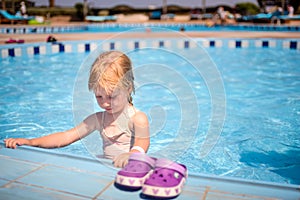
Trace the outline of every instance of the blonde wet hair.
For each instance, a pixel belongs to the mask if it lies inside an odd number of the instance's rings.
[[[100,54],[93,64],[90,70],[90,75],[88,84],[89,90],[96,91],[100,87],[104,88],[104,89],[107,94],[111,94],[115,89],[127,89],[129,93],[128,98],[128,102],[132,104],[132,98],[131,94],[135,92],[134,83],[134,79],[131,62],[127,55],[119,51],[108,51]]]

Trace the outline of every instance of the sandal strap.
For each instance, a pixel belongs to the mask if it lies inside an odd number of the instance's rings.
[[[164,158],[161,158],[156,160],[156,164],[155,166],[159,168],[163,168],[170,169],[176,171],[180,173],[185,177],[186,177],[187,171],[186,166]]]
[[[143,153],[132,153],[129,158],[129,160],[135,160],[145,162],[151,166],[153,169],[155,165],[155,159],[148,156],[147,154]]]

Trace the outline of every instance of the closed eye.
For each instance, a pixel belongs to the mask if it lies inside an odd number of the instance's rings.
[[[117,97],[119,95],[113,95],[108,97],[111,99],[113,99]]]

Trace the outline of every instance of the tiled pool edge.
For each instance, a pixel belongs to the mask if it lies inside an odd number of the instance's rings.
[[[80,41],[68,41],[52,43],[45,43],[16,44],[2,45],[0,47],[0,60],[9,57],[28,57],[36,55],[49,55],[57,53],[81,53],[93,51],[100,46],[104,50],[116,50],[114,49],[123,50],[133,50],[141,48],[171,48],[173,47],[181,49],[188,48],[194,48],[198,46],[205,48],[264,48],[285,49],[300,50],[300,39],[273,39],[269,38],[253,39],[247,39],[231,38],[227,39],[213,38],[200,38],[190,39],[186,38],[180,39],[158,38],[160,39],[118,39],[102,40]]]
[[[0,176],[0,197],[2,193],[10,193],[13,188],[12,184],[23,184],[24,188],[27,186],[32,188],[45,190],[47,193],[52,192],[58,195],[75,195],[78,199],[101,198],[111,197],[115,199],[124,199],[126,196],[130,199],[137,199],[139,193],[125,192],[118,191],[112,184],[117,170],[113,167],[109,168],[101,164],[109,164],[108,160],[100,160],[75,155],[56,152],[55,151],[30,147],[20,147],[16,150],[4,148],[3,142],[0,142],[0,161],[2,168],[5,164],[4,161],[10,160],[19,162],[19,164],[26,163],[32,166],[31,174],[29,173],[17,178],[6,178],[11,174],[15,175],[13,166],[9,169],[2,169],[2,173]],[[248,180],[233,178],[214,176],[202,174],[191,174],[190,172],[187,183],[182,194],[178,199],[199,199],[202,195],[202,200],[206,194],[207,197],[215,197],[231,199],[239,198],[240,199],[275,199],[300,199],[300,185],[282,184]],[[101,179],[103,188],[100,188],[100,185],[96,187],[97,192],[93,189],[93,184],[97,184],[97,182],[89,182],[91,189],[84,191],[92,196],[82,194],[78,191],[71,191],[61,189],[54,189],[60,185],[57,181],[65,177],[51,178],[51,176],[57,176],[57,174],[51,174],[50,178],[37,176],[43,170],[55,169],[54,172],[58,172],[65,171],[66,174],[71,174],[75,180],[78,180],[81,184],[85,185],[84,180],[88,179],[84,177],[76,177],[77,174],[88,177],[91,179]],[[75,190],[77,182],[72,183],[70,180],[64,180],[71,187],[73,183]],[[48,187],[41,187],[39,184],[44,184]],[[32,177],[38,178],[38,180],[31,180]],[[4,174],[7,170],[11,173]],[[33,176],[37,171],[37,175]],[[52,185],[47,181],[52,182]],[[121,197],[117,195],[122,195]]]

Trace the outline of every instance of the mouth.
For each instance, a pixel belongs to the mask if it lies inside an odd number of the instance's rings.
[[[104,109],[108,112],[112,111],[112,108],[106,108]]]

